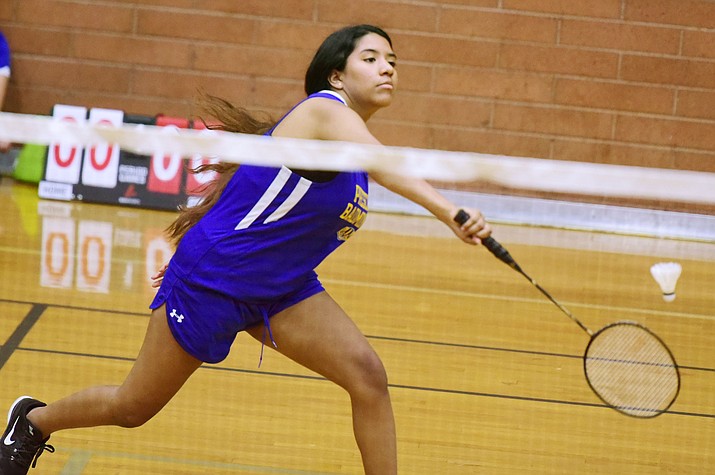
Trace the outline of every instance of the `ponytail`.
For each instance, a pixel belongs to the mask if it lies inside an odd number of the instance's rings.
[[[205,164],[189,170],[190,173],[216,172],[216,177],[198,190],[203,199],[197,205],[190,207],[183,205],[179,207],[179,214],[172,224],[167,227],[166,232],[171,244],[176,247],[188,230],[196,224],[213,206],[218,200],[231,178],[238,168],[239,164],[218,162],[214,164]],[[201,93],[199,99],[199,107],[219,122],[215,124],[209,124],[202,119],[207,128],[214,130],[221,130],[230,132],[263,135],[274,125],[268,116],[263,119],[255,117],[244,108],[238,107],[223,99],[203,93]]]

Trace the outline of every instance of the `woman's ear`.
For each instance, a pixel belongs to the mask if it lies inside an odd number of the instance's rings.
[[[335,70],[334,69],[328,77],[328,81],[331,86],[332,87],[340,91],[343,87],[342,80],[342,73],[339,71]]]

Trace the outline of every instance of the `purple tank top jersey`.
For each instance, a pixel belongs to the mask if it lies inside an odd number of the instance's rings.
[[[368,208],[368,180],[366,172],[339,172],[328,182],[312,182],[285,167],[278,168],[247,165],[241,165],[231,179],[219,200],[205,216],[184,236],[171,263],[178,277],[198,286],[247,302],[258,303],[269,302],[299,289],[307,280],[314,277],[314,269],[332,252],[355,232],[365,220]],[[317,93],[306,99],[318,96],[341,100],[329,93]]]

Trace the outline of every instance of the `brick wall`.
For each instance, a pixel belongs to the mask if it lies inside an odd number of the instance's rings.
[[[13,72],[5,110],[46,114],[54,103],[119,108],[131,113],[194,115],[192,101],[198,88],[251,108],[267,110],[275,116],[302,97],[302,76],[315,48],[328,33],[345,24],[367,22],[382,26],[391,34],[399,59],[400,91],[393,106],[374,117],[370,128],[387,144],[513,155],[696,170],[715,171],[715,2],[705,0],[137,0],[1,0],[0,26],[13,48]]]

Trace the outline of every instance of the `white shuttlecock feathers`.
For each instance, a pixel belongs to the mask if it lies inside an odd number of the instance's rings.
[[[651,274],[658,284],[662,292],[663,300],[670,302],[674,300],[676,296],[675,291],[676,285],[682,271],[682,267],[679,263],[673,262],[661,262],[653,265],[650,269]]]

